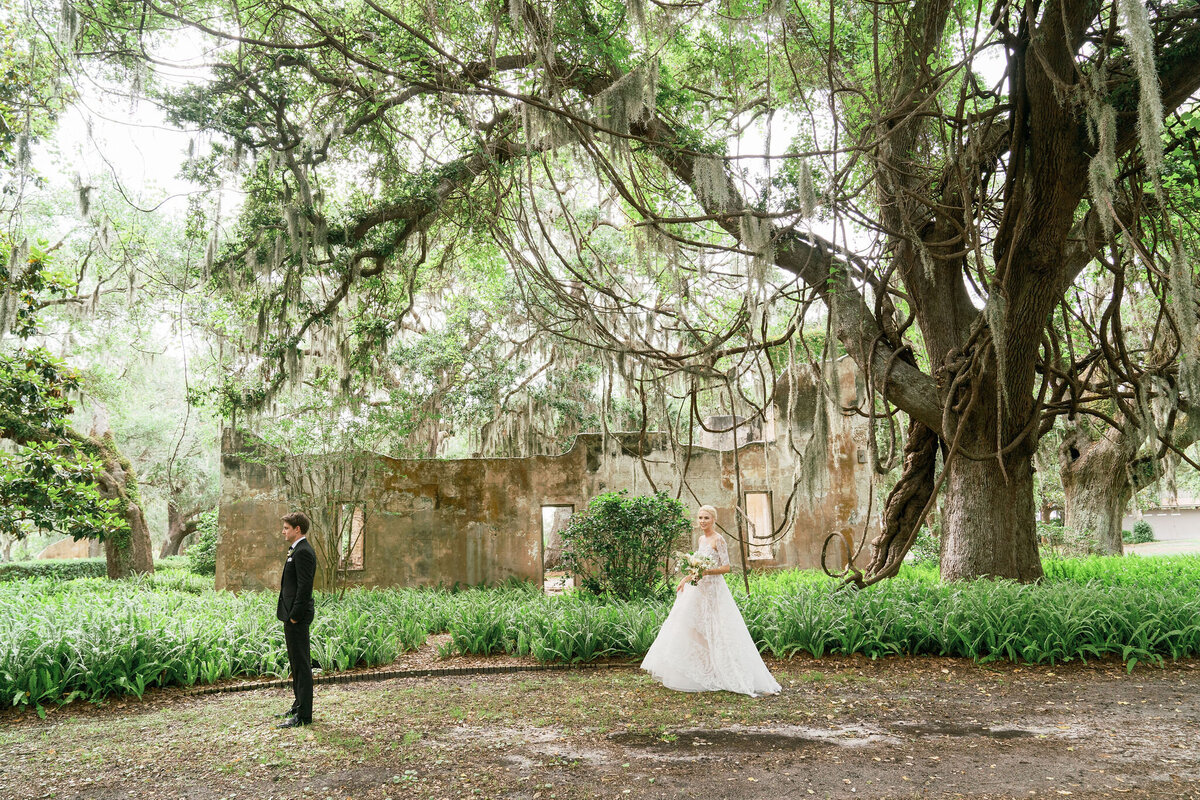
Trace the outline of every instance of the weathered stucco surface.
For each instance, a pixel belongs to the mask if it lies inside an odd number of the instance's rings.
[[[679,495],[692,514],[703,503],[718,508],[718,523],[729,533],[731,556],[736,569],[741,562],[735,513],[737,468],[740,464],[742,492],[770,492],[775,528],[785,527],[773,548],[774,559],[753,561],[752,567],[819,567],[822,544],[831,532],[857,543],[863,539],[870,478],[864,459],[867,431],[861,416],[844,415],[839,407],[856,406],[858,389],[853,371],[843,368],[838,375],[839,397],[825,398],[829,420],[828,446],[815,477],[797,482],[796,459],[804,456],[812,431],[803,424],[793,425],[792,448],[784,435],[732,449],[672,448],[664,436],[655,434],[580,434],[568,452],[558,456],[445,460],[383,458],[368,491],[364,532],[364,570],[345,573],[347,585],[412,586],[497,583],[511,577],[542,581],[542,507],[569,505],[580,511],[597,494],[622,489],[638,495],[660,490]],[[269,469],[242,456],[248,446],[241,436],[227,430],[222,447],[222,490],[216,586],[233,590],[278,588],[284,543],[279,534],[279,517],[291,509]],[[793,405],[793,418],[810,419],[819,394],[812,388]],[[874,537],[879,504],[876,498],[867,538]],[[760,428],[773,433],[784,412],[775,408],[775,420]],[[786,525],[790,496],[794,519]]]
[[[102,547],[98,541],[89,539],[76,540],[66,537],[46,547],[36,555],[36,559],[71,559],[95,557],[102,555]]]

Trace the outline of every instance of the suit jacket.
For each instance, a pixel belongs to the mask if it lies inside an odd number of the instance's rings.
[[[301,539],[289,552],[283,571],[277,609],[277,618],[284,622],[294,619],[298,623],[310,623],[314,617],[313,585],[316,569],[316,559],[315,552],[307,539]]]

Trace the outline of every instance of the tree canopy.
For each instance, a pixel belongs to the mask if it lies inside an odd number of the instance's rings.
[[[443,294],[461,286],[497,287],[496,331],[547,358],[596,352],[610,396],[618,383],[677,434],[692,427],[697,394],[727,393],[731,405],[761,409],[781,380],[826,373],[823,365],[843,351],[855,360],[870,390],[860,413],[892,423],[905,415],[904,470],[884,510],[884,528],[863,583],[893,574],[935,497],[943,496],[942,575],[947,579],[993,575],[1032,581],[1041,575],[1034,526],[1033,456],[1059,418],[1087,415],[1122,429],[1150,399],[1176,407],[1200,388],[1195,292],[1196,94],[1200,86],[1200,6],[1194,0],[1007,2],[638,2],[510,0],[231,4],[211,2],[81,2],[70,4],[56,39],[67,56],[107,64],[162,103],[174,121],[209,133],[188,168],[213,188],[213,200],[195,206],[193,227],[208,237],[201,274],[234,370],[218,394],[228,412],[261,410],[300,381],[325,382],[366,401],[424,355],[413,351],[413,328],[447,313]],[[157,78],[180,42],[203,42],[208,56],[194,83]],[[1148,320],[1145,345],[1126,340],[1122,300],[1141,297]],[[235,185],[246,193],[234,220],[219,214],[219,189]],[[1103,303],[1084,313],[1076,300],[1089,274]],[[808,352],[814,325],[824,352]],[[1149,432],[1168,448],[1170,431]]]

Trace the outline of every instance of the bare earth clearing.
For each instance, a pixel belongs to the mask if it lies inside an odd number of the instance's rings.
[[[923,798],[1200,797],[1200,661],[1179,662],[1161,669],[1140,666],[1129,676],[1122,664],[1109,662],[1048,667],[978,664],[951,659],[798,659],[768,662],[785,689],[781,695],[763,699],[670,693],[634,670],[570,671],[461,677],[415,678],[317,687],[316,723],[309,729],[275,731],[269,716],[291,702],[284,689],[194,697],[178,690],[150,693],[145,700],[52,710],[44,721],[29,713],[0,716],[0,761],[13,766],[0,774],[0,798],[477,798]]]

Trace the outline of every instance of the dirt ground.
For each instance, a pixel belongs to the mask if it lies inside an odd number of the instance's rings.
[[[1035,667],[932,659],[798,659],[768,662],[785,689],[779,696],[755,699],[725,693],[692,695],[667,691],[633,669],[403,679],[317,687],[315,725],[306,729],[276,731],[269,716],[291,704],[286,689],[197,696],[178,690],[151,692],[143,701],[114,701],[102,706],[74,704],[40,719],[32,713],[0,715],[0,798],[189,798],[200,800],[263,798],[517,798],[545,800],[596,798],[1200,798],[1200,661],[1138,668],[1131,674],[1114,662]]]

